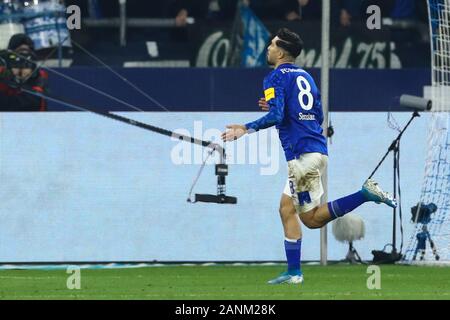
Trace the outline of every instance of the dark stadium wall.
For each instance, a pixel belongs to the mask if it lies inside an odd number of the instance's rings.
[[[215,68],[149,68],[145,69],[122,68],[116,70],[144,91],[170,111],[258,111],[257,101],[262,94],[262,79],[271,70],[267,69]],[[331,69],[330,80],[330,111],[404,111],[398,106],[400,94],[423,95],[423,87],[430,85],[430,69],[417,69],[380,70],[372,69]],[[105,68],[76,67],[57,70],[119,98],[146,111],[163,111],[156,104],[144,97]],[[88,89],[83,88],[53,73],[49,75],[52,95],[96,110],[111,111],[130,111],[129,107],[102,96]],[[49,111],[66,111],[71,109],[51,102]],[[317,81],[320,81],[320,69],[308,69]]]

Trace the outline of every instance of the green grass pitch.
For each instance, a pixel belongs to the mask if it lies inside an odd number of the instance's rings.
[[[194,299],[205,300],[254,299],[258,300],[273,299],[392,299],[450,299],[450,267],[428,267],[385,265],[381,266],[381,289],[368,290],[367,285],[368,274],[367,266],[359,265],[304,266],[305,281],[302,286],[284,285],[267,286],[266,281],[283,271],[284,266],[235,266],[217,265],[215,266],[171,266],[122,269],[81,269],[81,290],[69,290],[66,285],[69,274],[64,270],[0,270],[0,299],[134,299],[183,300]]]

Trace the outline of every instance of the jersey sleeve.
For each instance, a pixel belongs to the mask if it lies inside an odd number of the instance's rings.
[[[245,127],[249,130],[257,131],[263,129],[268,128],[272,126],[280,124],[283,120],[284,116],[285,102],[285,88],[283,85],[283,79],[279,73],[275,73],[272,77],[270,77],[264,81],[264,91],[265,99],[269,106],[269,112],[264,116],[259,119],[252,122],[246,124]]]

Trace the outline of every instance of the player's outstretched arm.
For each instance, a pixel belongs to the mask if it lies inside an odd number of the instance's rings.
[[[277,86],[279,87],[272,87],[266,90],[265,91],[266,97],[259,100],[258,105],[265,111],[269,111],[266,115],[255,121],[242,125],[233,124],[226,127],[228,130],[222,133],[222,141],[232,141],[238,139],[247,133],[250,133],[265,129],[282,123],[284,116],[284,88]]]
[[[279,103],[275,103],[270,106],[269,111],[266,115],[255,121],[246,124],[245,126],[248,131],[254,131],[254,132],[271,127],[272,126],[280,124],[283,120],[284,116],[284,101]]]
[[[222,141],[232,141],[238,139],[247,133],[255,132],[281,123],[283,119],[284,115],[284,106],[279,105],[275,105],[270,108],[269,113],[257,120],[243,125],[239,125],[235,124],[226,126],[227,130],[222,134]]]
[[[247,128],[243,125],[233,124],[235,125],[227,125],[226,128],[229,129],[222,133],[222,140],[225,141],[231,141],[236,140],[241,137],[247,133]]]
[[[247,133],[247,130],[245,126],[241,125],[228,125],[226,129],[230,129],[226,131],[222,134],[222,140],[225,141],[230,141],[235,140],[239,138],[243,135]],[[262,111],[269,111],[270,107],[268,103],[265,99],[264,97],[263,97],[259,99],[258,104]]]

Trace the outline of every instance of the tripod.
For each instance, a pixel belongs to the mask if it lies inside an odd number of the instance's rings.
[[[416,236],[417,241],[417,245],[412,260],[416,260],[417,255],[420,251],[420,261],[424,260],[425,255],[426,251],[426,243],[427,239],[430,243],[430,246],[432,250],[432,252],[436,260],[437,260],[441,259],[437,252],[437,249],[433,240],[432,240],[427,228],[427,226],[425,223],[422,227],[422,232],[418,233]]]
[[[352,264],[359,263],[364,264],[356,249],[355,249],[353,245],[353,241],[350,241],[349,244],[349,249],[347,253],[346,257],[344,261]]]
[[[408,127],[415,118],[420,116],[418,112],[414,111],[410,119],[403,129],[401,130],[399,134],[389,147],[386,153],[373,171],[369,177],[369,180],[374,175],[391,151],[393,152],[393,195],[396,200],[397,196],[397,191],[398,189],[399,200],[401,200],[400,179],[400,141],[403,134]],[[397,230],[396,222],[397,208],[393,208],[393,221],[392,244],[392,251],[388,258],[386,262],[394,263],[402,258],[401,252],[403,243],[400,248],[400,252],[397,252],[396,243],[396,228]],[[401,219],[402,214],[401,207],[401,201],[398,201],[398,208]]]

